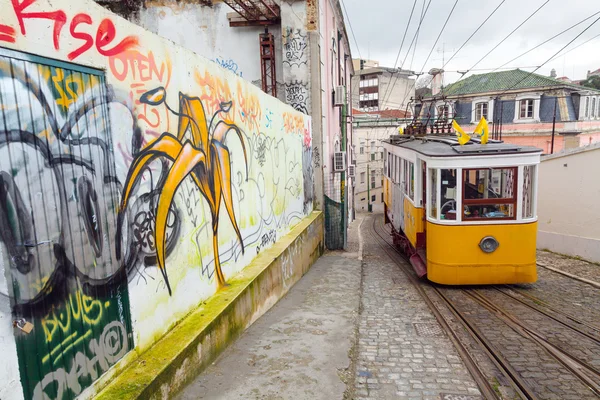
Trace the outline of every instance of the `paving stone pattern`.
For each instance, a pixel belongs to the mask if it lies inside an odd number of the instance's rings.
[[[537,252],[537,261],[549,266],[580,277],[600,283],[600,265],[573,258],[567,257],[557,254],[541,250]]]
[[[362,227],[364,242],[362,310],[359,321],[359,337],[355,392],[355,399],[435,399],[448,398],[481,399],[480,392],[449,338],[442,331],[437,321],[414,287],[400,269],[381,249],[371,234],[373,217],[368,217]]]
[[[476,322],[476,326],[484,336],[488,339],[535,392],[539,399],[554,400],[563,399],[567,400],[586,399],[593,399],[597,398],[582,382],[556,360],[546,351],[532,340],[523,336],[501,321],[497,316],[481,306],[469,297],[460,289],[444,289],[445,293],[459,309],[463,314],[468,315],[471,320]]]

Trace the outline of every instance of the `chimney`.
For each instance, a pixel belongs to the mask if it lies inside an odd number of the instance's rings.
[[[441,92],[443,80],[443,75],[444,71],[438,68],[434,68],[429,71],[429,74],[433,76],[432,82],[431,83],[432,95],[436,95]]]
[[[551,70],[550,77],[552,78],[556,78],[557,76],[556,70],[554,68]]]

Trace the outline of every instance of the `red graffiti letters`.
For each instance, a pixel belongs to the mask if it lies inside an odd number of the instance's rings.
[[[0,41],[3,41],[11,43],[15,43],[15,29],[11,27],[6,25],[0,24]]]
[[[99,25],[96,36],[96,46],[99,53],[108,57],[120,54],[122,52],[138,44],[138,39],[133,36],[128,36],[125,38],[117,45],[111,49],[105,49],[112,43],[116,36],[116,30],[113,22],[108,19],[104,19]]]
[[[77,14],[71,22],[70,27],[70,32],[74,39],[82,39],[85,43],[80,47],[67,55],[71,61],[88,50],[93,46],[93,38],[89,34],[82,32],[76,32],[75,29],[79,24],[85,24],[92,25],[92,19],[89,15],[85,14]]]
[[[24,12],[27,8],[33,4],[37,0],[24,0],[20,4],[19,0],[12,0],[13,7],[19,23],[22,35],[26,35],[26,31],[24,21],[26,19],[46,19],[54,21],[53,38],[55,49],[59,50],[59,39],[61,31],[67,20],[65,12],[61,10],[52,12]]]
[[[69,32],[72,38],[79,40],[83,42],[80,46],[68,54],[68,59],[73,60],[89,50],[95,45],[97,52],[103,56],[110,57],[121,53],[137,45],[138,43],[138,38],[134,36],[127,36],[115,45],[111,47],[117,36],[116,28],[113,22],[109,19],[103,19],[98,26],[95,33],[95,41],[93,35],[89,32],[85,32],[85,29],[81,29],[80,25],[93,25],[93,21],[90,15],[83,13],[78,13],[72,19],[69,26]],[[60,40],[62,29],[68,21],[67,15],[63,10],[38,12],[29,12],[25,11],[37,0],[11,0],[13,8],[19,24],[22,36],[27,34],[25,23],[25,19],[45,19],[54,21],[53,32],[53,43],[56,50],[60,50]],[[15,31],[13,27],[0,24],[0,41],[15,43]]]

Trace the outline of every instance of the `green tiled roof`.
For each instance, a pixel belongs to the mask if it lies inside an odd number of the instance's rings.
[[[570,87],[579,90],[586,90],[590,88],[575,85],[552,78],[521,70],[513,70],[474,75],[449,85],[443,91],[444,95],[449,96],[472,94],[510,90],[514,90],[555,86],[560,87]]]

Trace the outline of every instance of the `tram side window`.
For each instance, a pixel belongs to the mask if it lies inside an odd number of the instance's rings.
[[[414,177],[414,163],[408,161],[407,179],[409,183],[409,190],[408,192],[410,199],[414,201],[414,188],[415,184]]]
[[[440,219],[445,220],[456,220],[456,209],[457,205],[456,200],[457,178],[457,169],[441,169],[441,198],[440,202],[441,206],[440,211]]]
[[[407,176],[408,166],[408,162],[407,160],[403,160],[403,189],[404,193],[408,194],[408,180]]]
[[[516,219],[517,168],[489,168],[487,169],[469,169],[463,170],[463,220],[512,219]]]
[[[429,215],[431,218],[438,219],[438,205],[437,196],[438,190],[437,169],[429,169],[430,184],[429,188],[430,198],[430,211]]]
[[[523,197],[522,201],[523,205],[522,210],[522,218],[534,218],[534,209],[533,204],[534,198],[533,193],[535,180],[535,176],[536,166],[532,165],[530,166],[525,166],[523,170]]]

